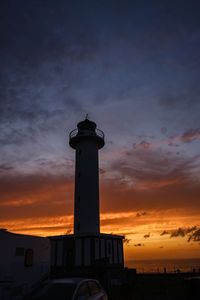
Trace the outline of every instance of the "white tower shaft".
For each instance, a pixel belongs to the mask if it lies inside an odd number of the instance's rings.
[[[96,233],[100,233],[99,210],[99,178],[98,155],[98,150],[104,146],[104,135],[102,131],[96,130],[96,124],[86,119],[85,121],[78,123],[78,130],[72,131],[70,134],[70,146],[76,150],[75,186],[74,216],[74,233],[77,234]]]
[[[76,160],[75,183],[75,195],[74,228],[74,233],[88,233],[90,232],[95,233],[99,233],[100,229],[99,224],[99,188],[98,165],[98,147],[96,142],[92,140],[81,140],[77,146],[76,153]]]

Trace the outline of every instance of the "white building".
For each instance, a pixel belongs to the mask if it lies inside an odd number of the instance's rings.
[[[18,299],[27,293],[31,291],[32,288],[42,280],[48,277],[50,273],[50,242],[48,238],[25,235],[10,233],[4,229],[0,229],[0,300],[14,299]]]

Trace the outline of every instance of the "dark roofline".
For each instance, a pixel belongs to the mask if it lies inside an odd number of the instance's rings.
[[[109,234],[101,233],[97,234],[99,233],[83,233],[81,234],[75,234],[63,235],[51,236],[47,236],[47,238],[53,239],[57,238],[56,239],[75,238],[92,237],[96,237],[109,238],[113,238],[122,239],[126,238],[124,236]]]

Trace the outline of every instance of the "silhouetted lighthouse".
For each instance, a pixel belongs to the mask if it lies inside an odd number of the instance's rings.
[[[106,266],[106,272],[114,267],[115,273],[124,266],[123,249],[123,236],[102,233],[100,232],[99,209],[99,178],[98,155],[98,150],[104,146],[104,133],[100,130],[96,128],[96,124],[87,118],[83,121],[79,122],[76,129],[70,132],[69,137],[69,145],[76,150],[75,169],[74,223],[74,234],[70,234],[58,236],[53,236],[49,237],[51,241],[51,267],[53,274],[64,275],[69,274],[74,276],[74,272],[79,272],[76,274],[88,276],[88,272],[96,272],[97,268],[101,268]]]
[[[99,216],[99,183],[98,150],[104,146],[104,133],[100,130],[96,128],[96,124],[86,118],[85,120],[78,123],[77,128],[70,133],[69,143],[72,148],[76,150],[75,184],[74,219],[74,234],[96,233],[96,234],[100,233]]]

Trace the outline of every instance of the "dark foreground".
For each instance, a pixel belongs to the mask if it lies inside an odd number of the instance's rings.
[[[120,288],[116,286],[111,288],[109,292],[109,299],[112,300],[161,300],[174,300],[178,299],[183,300],[187,300],[200,299],[200,274],[195,274],[184,273],[180,274],[137,274],[133,282],[127,284]]]

